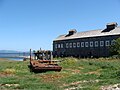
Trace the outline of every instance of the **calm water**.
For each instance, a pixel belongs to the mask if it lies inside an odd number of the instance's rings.
[[[17,61],[23,61],[24,58],[5,58],[7,59]]]
[[[0,58],[5,58],[11,60],[19,61],[23,61],[24,58],[20,56],[29,56],[29,53],[0,53]]]

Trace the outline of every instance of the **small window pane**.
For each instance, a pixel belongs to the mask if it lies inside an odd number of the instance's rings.
[[[88,42],[85,42],[85,47],[88,47]]]
[[[100,46],[103,47],[104,45],[104,41],[100,41]]]
[[[105,42],[106,46],[110,46],[110,42],[108,41]]]
[[[69,46],[67,42],[66,44],[66,48],[70,47]]]
[[[55,48],[57,49],[57,44],[55,44]]]
[[[84,47],[84,42],[81,42],[81,47]]]
[[[73,43],[73,47],[76,48],[76,43]]]
[[[98,41],[95,41],[95,47],[98,47]]]
[[[60,44],[58,44],[58,48],[60,48]]]
[[[77,42],[77,47],[80,47],[80,42]]]
[[[61,44],[61,48],[63,48],[63,44]]]
[[[93,47],[93,41],[90,42],[90,47]]]
[[[115,44],[115,40],[112,40],[111,43],[111,45],[114,45]]]
[[[72,43],[69,43],[69,47],[72,48]]]

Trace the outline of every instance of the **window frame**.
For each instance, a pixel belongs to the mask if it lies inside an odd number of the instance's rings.
[[[61,48],[61,44],[58,44],[58,48]]]
[[[93,41],[90,41],[90,47],[93,47]],[[92,45],[91,46],[91,44],[92,44]]]
[[[115,44],[115,40],[113,40],[115,39],[111,40],[111,45],[114,45]]]
[[[73,47],[71,42],[70,44],[69,42],[69,47],[72,48]]]
[[[100,41],[100,47],[103,47],[104,45],[104,41]]]
[[[77,42],[77,46],[79,49],[80,45],[80,42]]]
[[[81,42],[81,47],[84,47],[84,42]]]
[[[110,46],[110,41],[108,40],[104,42],[106,43],[105,44],[106,46]]]
[[[87,42],[85,42],[85,47],[89,47],[89,43]]]
[[[74,41],[73,46],[73,48],[76,48],[76,43]]]
[[[55,49],[57,49],[58,48],[56,43],[55,45]]]
[[[98,41],[95,41],[95,47],[96,47],[100,46],[98,45]]]
[[[66,48],[69,48],[69,43],[66,43]]]
[[[61,48],[64,48],[63,43],[61,43]]]

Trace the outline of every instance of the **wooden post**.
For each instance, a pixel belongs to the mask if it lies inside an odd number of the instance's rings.
[[[50,53],[50,59],[53,60],[53,54],[51,50]]]
[[[31,48],[30,50],[30,62],[31,60]]]

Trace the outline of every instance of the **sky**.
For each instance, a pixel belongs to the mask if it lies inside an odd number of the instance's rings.
[[[33,50],[37,50],[41,48],[45,50],[52,50],[52,48],[53,40],[62,34],[67,34],[70,29],[75,29],[78,31],[76,32],[90,31],[88,30],[102,29],[106,28],[106,24],[110,22],[117,22],[120,27],[120,0],[0,0],[0,50],[12,50],[23,51],[27,51],[31,48]]]

